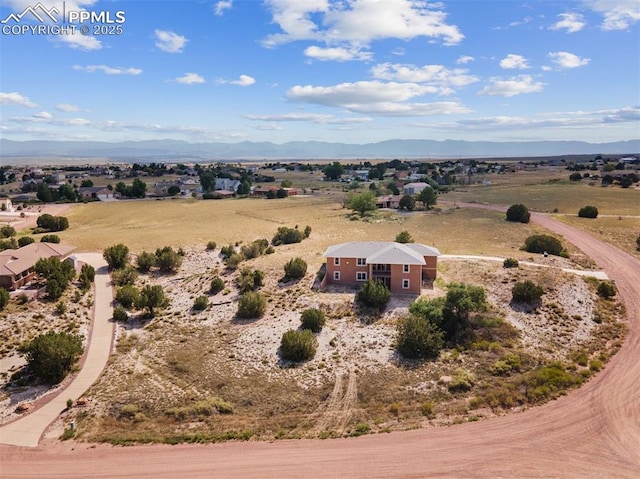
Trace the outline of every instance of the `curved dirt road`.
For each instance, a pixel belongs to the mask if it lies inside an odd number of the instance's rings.
[[[640,260],[581,231],[542,215],[534,214],[532,220],[562,235],[592,257],[616,283],[627,307],[629,322],[629,333],[622,349],[595,378],[581,388],[544,406],[500,418],[446,428],[426,429],[397,433],[372,435],[351,439],[231,443],[216,445],[181,446],[148,446],[117,448],[103,445],[59,444],[35,449],[0,447],[0,476],[10,478],[55,477],[152,477],[156,478],[189,477],[314,477],[467,477],[508,478],[515,477],[640,478],[640,321]]]

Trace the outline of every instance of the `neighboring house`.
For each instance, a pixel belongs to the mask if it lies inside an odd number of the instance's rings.
[[[35,242],[17,249],[11,249],[0,252],[0,286],[8,290],[14,290],[30,282],[36,275],[34,268],[37,261],[42,258],[47,258],[56,257],[62,260],[66,259],[75,247],[63,244]]]
[[[324,256],[327,260],[325,277],[323,284],[359,285],[370,279],[382,281],[393,293],[420,294],[423,283],[436,277],[437,258],[441,253],[435,248],[417,243],[410,243],[404,244],[393,242],[350,242],[331,246],[325,251]]]
[[[170,196],[169,189],[172,187],[176,187],[180,189],[177,195],[184,196],[191,196],[203,193],[202,192],[202,187],[198,180],[188,177],[184,177],[177,180],[162,181],[154,184],[154,195],[159,196]]]
[[[363,181],[368,181],[369,179],[369,170],[356,170],[353,172],[353,176],[358,178]]]
[[[14,208],[11,199],[7,198],[0,198],[0,211],[3,211],[7,212],[12,213],[14,212]]]
[[[376,206],[379,208],[389,208],[398,209],[400,200],[403,197],[400,195],[384,195],[376,198]]]
[[[403,190],[403,194],[408,195],[416,195],[422,192],[426,188],[431,186],[427,183],[423,182],[415,182],[404,185]]]
[[[114,198],[114,192],[110,190],[106,187],[80,187],[78,191],[81,199],[90,199],[105,200]]]
[[[222,178],[217,178],[215,184],[215,190],[225,190],[232,191],[236,194],[238,188],[241,183],[238,179]]]

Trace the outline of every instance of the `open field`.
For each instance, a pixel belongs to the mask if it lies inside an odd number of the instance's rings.
[[[580,218],[575,215],[569,215],[565,216],[556,216],[557,219],[566,223],[584,230],[605,241],[617,246],[631,254],[640,256],[637,246],[636,240],[640,234],[640,216],[633,217],[600,216],[594,219]],[[640,206],[638,204],[636,214],[640,215]]]
[[[488,185],[474,185],[462,187],[442,197],[449,201],[472,202],[506,205],[521,203],[533,210],[551,212],[557,209],[558,213],[576,214],[580,208],[588,204],[596,206],[602,215],[640,215],[640,189],[634,188],[623,189],[619,187],[602,187],[599,182],[590,187],[588,180],[573,182],[567,180],[570,172],[564,170],[554,173],[548,171],[507,173],[503,175],[492,175],[488,177],[492,183]]]
[[[444,253],[487,254],[521,256],[518,248],[527,236],[540,229],[532,225],[518,225],[506,222],[503,214],[487,211],[456,209],[445,209],[441,211],[405,213],[382,212],[372,221],[350,220],[348,211],[329,196],[297,197],[278,200],[252,199],[211,200],[207,201],[183,200],[137,201],[77,205],[67,213],[71,226],[69,230],[60,233],[61,240],[75,245],[82,251],[98,250],[119,242],[125,243],[132,251],[151,250],[165,245],[184,246],[206,245],[212,239],[220,245],[241,241],[248,242],[260,238],[271,238],[279,226],[312,226],[313,233],[306,244],[307,250],[319,255],[331,244],[347,241],[374,240],[393,240],[398,232],[407,229],[418,242],[437,247]],[[473,230],[473,234],[458,233]]]

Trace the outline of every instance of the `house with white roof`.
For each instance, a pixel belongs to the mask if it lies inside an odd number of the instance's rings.
[[[422,286],[426,281],[436,279],[437,258],[440,254],[438,249],[418,243],[376,242],[349,242],[331,246],[323,253],[326,260],[326,274],[323,283],[328,284],[355,285],[361,284],[370,279],[382,281],[392,293],[420,294]]]

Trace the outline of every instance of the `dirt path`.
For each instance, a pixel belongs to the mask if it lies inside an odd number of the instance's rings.
[[[309,434],[310,437],[315,437],[324,432],[334,432],[338,435],[342,435],[345,431],[347,425],[357,402],[357,378],[355,367],[351,366],[347,372],[343,370],[336,372],[336,379],[333,390],[326,402],[319,410],[320,417],[317,421],[316,425]],[[343,384],[346,378],[346,388],[343,393]]]
[[[629,333],[621,350],[598,375],[581,388],[542,407],[494,419],[446,428],[424,429],[392,434],[369,435],[354,439],[232,443],[190,446],[145,446],[126,448],[63,443],[32,449],[0,446],[0,478],[59,477],[152,477],[156,478],[189,477],[213,477],[273,478],[298,477],[328,478],[343,477],[419,477],[494,478],[498,477],[635,478],[640,477],[640,347],[640,260],[581,231],[542,215],[532,214],[533,221],[562,235],[588,255],[615,281],[626,304],[629,322]]]

